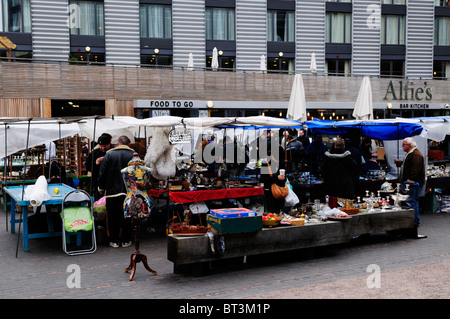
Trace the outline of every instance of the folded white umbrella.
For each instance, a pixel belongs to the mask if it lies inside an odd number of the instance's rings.
[[[358,95],[354,108],[353,117],[358,120],[373,120],[373,109],[372,92],[370,80],[369,76],[364,76]]]
[[[294,81],[292,87],[287,113],[287,119],[293,119],[299,121],[307,121],[306,100],[305,93],[302,76],[301,74],[295,74]]]

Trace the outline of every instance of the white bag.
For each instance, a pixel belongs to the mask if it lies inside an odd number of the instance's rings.
[[[292,207],[299,203],[299,199],[298,197],[293,190],[288,180],[286,180],[286,185],[288,185],[289,191],[288,195],[285,198],[285,207]]]

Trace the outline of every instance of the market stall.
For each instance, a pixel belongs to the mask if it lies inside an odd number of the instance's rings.
[[[201,275],[211,267],[211,262],[232,258],[295,250],[346,243],[356,236],[364,234],[393,231],[414,232],[414,215],[413,210],[396,210],[384,212],[380,209],[373,212],[354,215],[349,219],[333,220],[318,222],[310,222],[303,226],[292,226],[265,228],[260,231],[223,235],[224,251],[220,254],[214,253],[211,248],[211,239],[207,236],[181,237],[168,236],[168,260],[174,263],[174,273],[186,273]],[[302,254],[301,250],[297,253]]]

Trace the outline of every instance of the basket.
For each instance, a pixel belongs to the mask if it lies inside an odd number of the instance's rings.
[[[349,215],[358,214],[359,212],[359,208],[340,208],[341,211],[343,211]]]
[[[263,218],[262,222],[264,227],[274,227],[279,225],[281,221],[281,218],[277,219],[271,220],[264,220]]]
[[[295,219],[293,220],[289,220],[290,224],[294,226],[298,226],[306,224],[305,223],[305,219]]]

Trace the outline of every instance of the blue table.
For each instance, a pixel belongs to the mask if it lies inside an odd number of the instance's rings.
[[[12,187],[5,187],[4,190],[11,198],[11,204],[10,208],[11,214],[10,220],[11,228],[11,232],[15,234],[15,224],[18,223],[23,222],[23,233],[22,237],[23,241],[23,247],[24,251],[28,251],[28,239],[37,238],[61,236],[63,232],[55,232],[53,229],[53,224],[51,214],[47,214],[48,232],[28,234],[28,206],[31,205],[29,200],[23,200],[22,198],[23,186],[14,186]],[[48,200],[43,202],[42,205],[61,205],[63,200],[67,193],[75,189],[64,184],[48,184],[48,192],[52,197]],[[16,204],[22,208],[22,219],[16,217],[16,209],[15,211]],[[55,189],[58,188],[59,190],[58,194],[55,194]],[[25,186],[26,189],[29,186]]]

